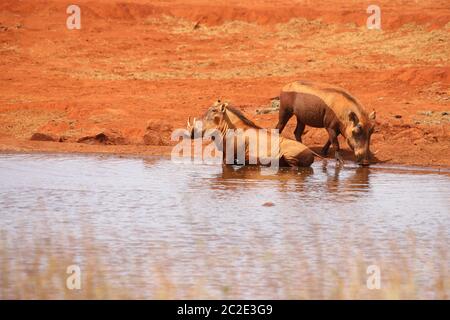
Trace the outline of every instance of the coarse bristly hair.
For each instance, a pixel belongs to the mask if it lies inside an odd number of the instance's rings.
[[[240,110],[235,107],[231,106],[227,106],[227,109],[235,115],[242,121],[247,125],[254,128],[261,129],[261,127],[257,125],[252,121],[245,116]]]

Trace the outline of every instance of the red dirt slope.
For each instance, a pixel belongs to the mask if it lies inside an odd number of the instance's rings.
[[[66,1],[29,1],[3,0],[0,4],[0,150],[9,151],[111,152],[145,154],[164,154],[170,152],[170,134],[174,128],[184,127],[187,116],[199,116],[218,97],[228,100],[242,108],[246,114],[262,126],[273,127],[277,121],[277,114],[257,115],[256,110],[267,106],[285,83],[298,79],[308,79],[335,84],[346,88],[370,109],[376,109],[378,116],[378,126],[373,138],[373,150],[378,150],[378,160],[394,163],[450,167],[450,9],[447,1],[378,1],[382,11],[382,31],[365,29],[368,1],[353,1],[344,5],[337,1],[234,1],[156,1],[128,0],[76,1],[81,8],[82,30],[66,29]],[[308,146],[321,146],[326,140],[325,130],[309,129],[304,140]],[[291,136],[295,124],[291,120],[284,134]],[[35,141],[49,139],[59,142]]]

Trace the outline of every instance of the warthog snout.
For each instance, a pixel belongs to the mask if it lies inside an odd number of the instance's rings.
[[[358,163],[362,166],[369,166],[370,164],[369,160],[365,159],[363,160],[361,161],[363,162]]]
[[[361,151],[363,152],[361,152],[355,151],[355,157],[358,164],[362,166],[369,166],[370,164],[370,152]]]

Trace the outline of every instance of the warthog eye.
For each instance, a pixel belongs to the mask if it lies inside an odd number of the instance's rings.
[[[352,133],[355,135],[359,135],[361,133],[362,129],[360,124],[356,125],[352,130]]]

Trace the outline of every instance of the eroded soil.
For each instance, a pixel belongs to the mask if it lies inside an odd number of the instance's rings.
[[[245,113],[263,127],[275,127],[278,114],[256,112],[269,106],[271,97],[277,96],[283,84],[299,79],[327,82],[346,88],[362,102],[367,109],[377,111],[377,128],[372,140],[372,149],[380,162],[450,167],[450,9],[447,1],[378,1],[382,11],[382,30],[366,30],[368,1],[354,1],[344,4],[334,1],[213,1],[154,1],[130,0],[76,1],[81,8],[82,30],[66,29],[67,1],[27,1],[3,0],[0,5],[0,151],[107,152],[141,154],[168,154],[174,142],[169,139],[172,129],[184,127],[188,116],[200,116],[216,98],[225,99],[242,108]],[[308,128],[303,143],[318,149],[326,140],[326,130]],[[283,134],[291,137],[296,122],[292,119]]]

